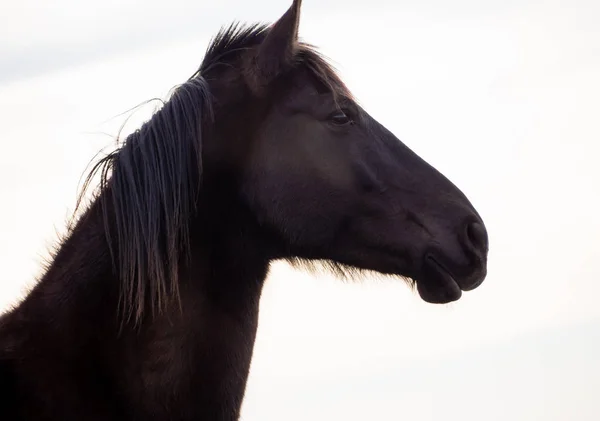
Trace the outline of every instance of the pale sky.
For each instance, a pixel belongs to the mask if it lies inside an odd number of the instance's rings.
[[[600,246],[600,145],[600,4],[596,1],[383,1],[304,0],[300,35],[330,57],[363,106],[421,156],[445,174],[467,194],[486,222],[490,237],[489,276],[482,286],[451,305],[439,306],[424,303],[400,281],[344,283],[328,275],[312,276],[276,262],[264,290],[255,356],[243,411],[243,421],[357,420],[600,420],[600,305]],[[226,1],[62,1],[23,0],[2,5],[0,21],[0,246],[0,309],[14,302],[41,272],[41,263],[73,207],[80,178],[99,148],[107,147],[128,114],[118,115],[153,97],[161,97],[196,70],[211,35],[230,21],[273,21],[289,7],[288,0]],[[130,118],[129,130],[148,116],[152,108],[147,107]]]

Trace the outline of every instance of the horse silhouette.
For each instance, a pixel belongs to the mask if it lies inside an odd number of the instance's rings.
[[[297,0],[274,25],[232,26],[221,30],[211,42],[197,73],[176,88],[161,108],[112,153],[100,160],[88,177],[100,174],[100,183],[90,204],[81,210],[40,281],[17,307],[0,317],[0,419],[5,420],[138,420],[238,420],[256,336],[260,294],[271,260],[326,261],[342,269],[375,271],[397,276],[415,287],[424,301],[443,304],[460,298],[462,291],[474,290],[486,277],[488,238],[482,219],[462,192],[362,109],[328,63],[313,47],[297,40],[301,1]]]

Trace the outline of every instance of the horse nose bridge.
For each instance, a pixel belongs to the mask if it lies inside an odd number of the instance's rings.
[[[476,221],[483,224],[482,219],[468,198],[450,179],[401,141],[384,127],[380,125],[383,135],[381,139],[388,156],[381,162],[386,169],[381,168],[380,171],[387,172],[389,185],[403,202],[401,205],[419,215],[425,224],[430,221],[433,225],[445,226],[444,230],[454,231],[461,230],[464,221]]]
[[[398,139],[394,138],[396,141],[388,145],[394,158],[393,165],[397,172],[398,170],[405,182],[411,184],[422,196],[426,197],[434,203],[446,202],[463,202],[466,198],[462,192],[443,174],[419,155]]]

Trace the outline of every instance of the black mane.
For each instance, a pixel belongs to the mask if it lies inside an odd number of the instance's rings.
[[[97,199],[104,212],[105,230],[115,268],[122,282],[121,305],[124,317],[139,322],[144,314],[146,297],[150,297],[153,312],[159,311],[166,306],[170,299],[178,300],[178,278],[181,259],[189,250],[189,222],[196,209],[202,166],[203,117],[211,113],[208,85],[202,77],[194,76],[174,90],[169,100],[140,128],[128,136],[120,147],[98,162],[87,177],[82,194],[96,173],[101,173],[100,186]]]
[[[115,270],[122,282],[121,308],[125,322],[133,318],[138,323],[145,313],[146,299],[150,298],[152,314],[159,312],[172,300],[179,300],[179,269],[182,258],[187,256],[189,249],[189,223],[196,209],[202,171],[203,118],[212,114],[209,85],[202,75],[214,66],[259,43],[264,36],[266,27],[261,25],[243,26],[235,24],[221,30],[210,43],[200,68],[184,83],[173,89],[170,97],[152,117],[138,129],[127,137],[119,147],[94,165],[87,177],[79,199],[80,204],[94,176],[100,173],[100,185],[96,196],[105,214],[105,229]]]
[[[236,59],[242,53],[247,50],[260,44],[264,39],[268,33],[269,26],[262,24],[246,25],[236,22],[227,27],[223,27],[213,38],[210,42],[201,65],[196,74],[206,74],[214,66],[223,63],[229,63]]]

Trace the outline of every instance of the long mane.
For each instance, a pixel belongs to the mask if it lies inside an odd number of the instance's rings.
[[[139,322],[142,318],[147,297],[149,297],[153,312],[164,308],[170,298],[179,299],[178,278],[182,252],[189,250],[189,222],[196,209],[202,169],[203,116],[211,113],[208,85],[202,77],[196,75],[174,90],[169,100],[143,125],[127,137],[120,147],[99,161],[93,168],[84,185],[84,189],[95,174],[100,172],[100,188],[97,197],[104,214],[105,231],[113,263],[122,283],[120,304],[125,318]]]

